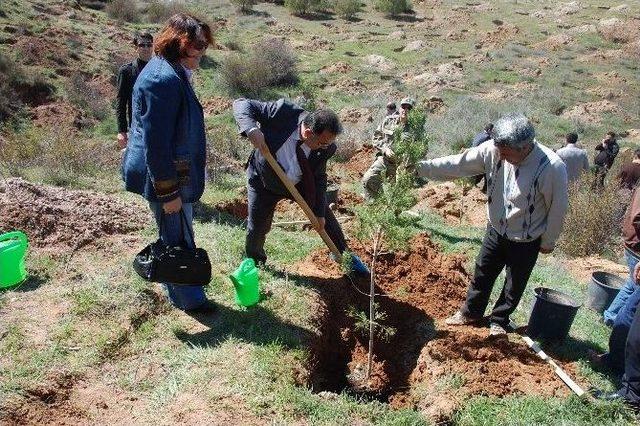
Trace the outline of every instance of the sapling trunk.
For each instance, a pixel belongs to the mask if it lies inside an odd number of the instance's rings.
[[[367,381],[370,377],[372,368],[373,358],[374,339],[375,327],[375,269],[377,257],[380,249],[380,244],[383,234],[382,227],[378,225],[373,240],[373,250],[370,277],[370,295],[369,293],[370,301],[369,306],[370,310],[369,321],[369,340],[368,361],[366,375]]]

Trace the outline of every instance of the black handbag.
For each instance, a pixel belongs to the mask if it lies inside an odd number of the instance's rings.
[[[144,279],[151,282],[162,282],[179,285],[195,285],[204,286],[208,284],[211,278],[211,264],[206,250],[199,248],[190,249],[180,246],[169,246],[160,239],[148,245],[136,255],[133,264],[134,270]],[[185,213],[181,209],[181,225],[184,239],[184,229],[186,220]],[[195,243],[191,229],[187,226],[191,239]],[[161,231],[164,221],[162,215],[160,226]]]

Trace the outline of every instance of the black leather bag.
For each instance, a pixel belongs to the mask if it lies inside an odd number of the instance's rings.
[[[168,246],[159,239],[157,241],[148,245],[136,255],[133,264],[134,270],[144,279],[151,282],[162,282],[180,285],[195,285],[204,286],[208,284],[211,278],[211,264],[206,250],[199,248],[190,249],[180,246]],[[182,230],[184,230],[186,218],[184,212],[180,211]],[[192,242],[195,241],[189,227],[188,228]],[[161,218],[160,229],[164,221]]]

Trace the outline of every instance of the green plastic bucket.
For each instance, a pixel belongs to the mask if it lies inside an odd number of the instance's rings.
[[[22,231],[14,231],[0,235],[0,289],[9,289],[21,283],[27,278],[27,274],[25,264],[25,257],[28,246],[27,236]]]
[[[240,305],[248,307],[258,303],[260,296],[258,270],[253,259],[251,258],[246,258],[241,263],[239,267],[229,276],[235,288],[235,301]]]

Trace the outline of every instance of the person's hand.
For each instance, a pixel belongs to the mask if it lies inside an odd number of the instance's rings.
[[[317,217],[317,220],[318,226],[315,230],[319,232],[324,229],[326,223],[326,219],[323,217]]]
[[[127,147],[128,139],[127,133],[118,133],[117,138],[117,144],[119,149],[124,149]]]
[[[541,247],[540,249],[540,253],[545,254],[549,254],[553,252],[554,251],[554,247],[549,248],[545,248]]]
[[[163,209],[166,214],[171,214],[179,212],[182,208],[182,201],[180,197],[177,198],[163,204]]]
[[[254,147],[264,155],[269,152],[268,146],[266,144],[264,137],[264,135],[260,129],[254,129],[248,136],[249,140]]]
[[[636,285],[640,285],[640,262],[636,264],[636,265],[633,272],[633,277]]]

